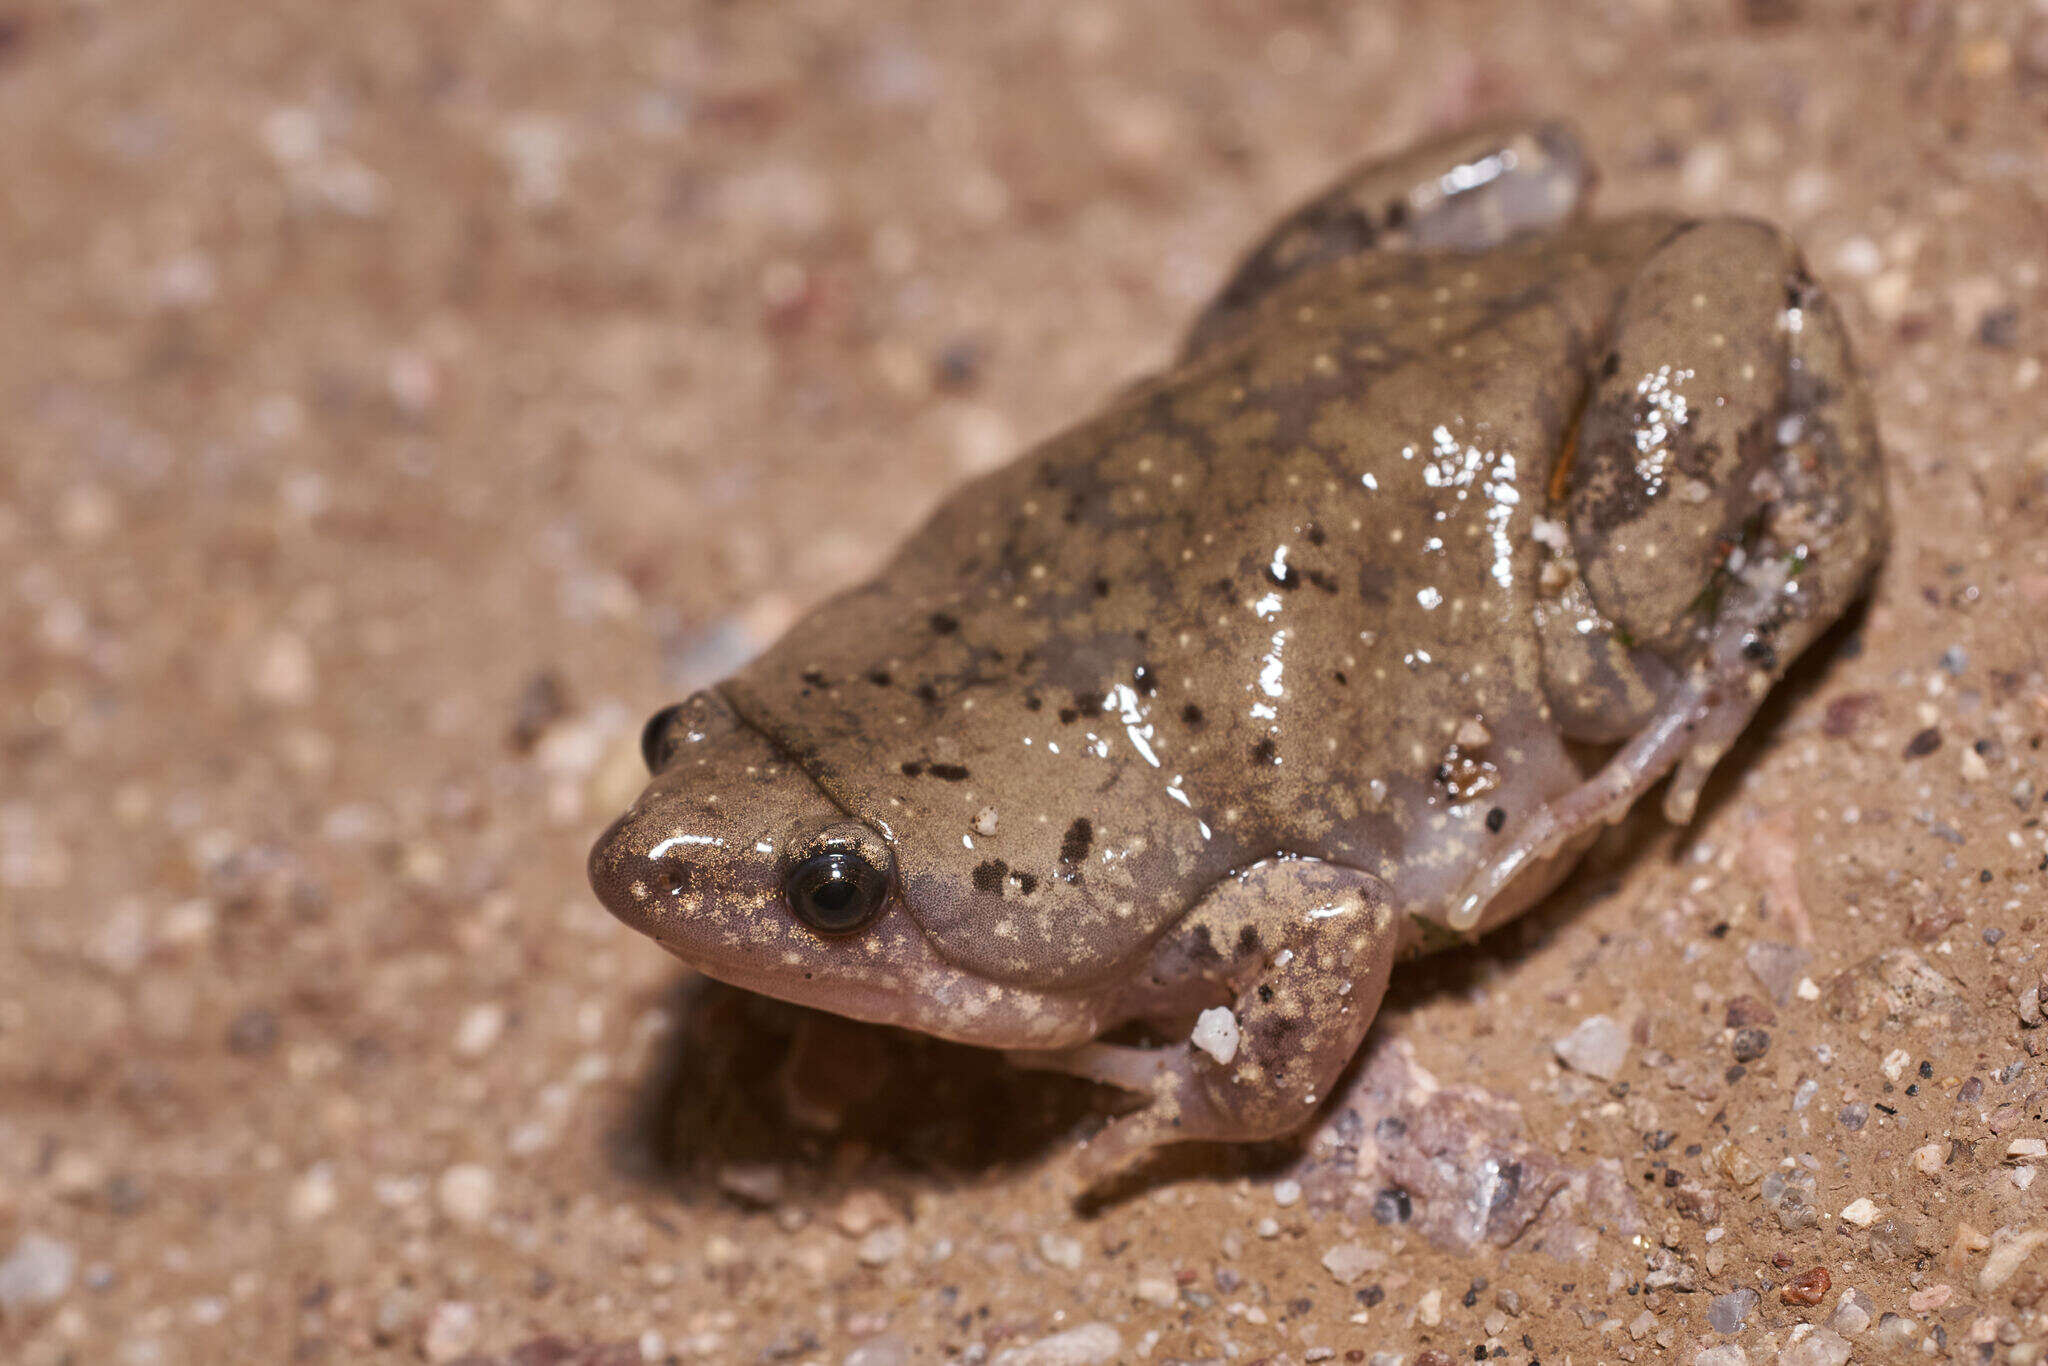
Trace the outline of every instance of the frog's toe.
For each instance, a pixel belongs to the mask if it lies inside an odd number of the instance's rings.
[[[1012,1065],[1031,1070],[1057,1071],[1132,1092],[1157,1096],[1178,1083],[1186,1067],[1185,1048],[1144,1048],[1093,1042],[1069,1049],[1047,1051],[1007,1050],[1004,1056]]]

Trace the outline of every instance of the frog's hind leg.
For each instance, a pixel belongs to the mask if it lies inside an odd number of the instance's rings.
[[[1856,378],[1840,316],[1789,251],[1780,259],[1789,281],[1770,323],[1784,331],[1785,388],[1773,409],[1745,421],[1768,436],[1768,449],[1728,483],[1751,496],[1749,529],[1709,573],[1701,560],[1694,568],[1709,588],[1685,611],[1660,611],[1684,628],[1704,614],[1700,646],[1683,672],[1670,679],[1639,730],[1587,781],[1534,811],[1453,904],[1447,920],[1454,929],[1473,928],[1489,902],[1520,872],[1589,830],[1617,821],[1657,780],[1671,774],[1662,809],[1672,823],[1689,823],[1706,782],[1780,676],[1863,588],[1885,550],[1886,516],[1881,458],[1869,396]],[[1614,573],[1616,614],[1650,571],[1638,561],[1634,579]],[[1637,536],[1638,547],[1660,547],[1669,561],[1678,536]],[[1610,549],[1627,543],[1611,539],[1595,543]],[[1645,632],[1660,616],[1644,618]]]
[[[1578,137],[1562,123],[1486,125],[1437,139],[1394,156],[1365,163],[1280,221],[1245,259],[1192,328],[1182,358],[1191,358],[1236,332],[1263,299],[1313,267],[1368,250],[1483,250],[1522,233],[1552,230],[1574,219],[1588,197],[1593,174]]]
[[[1213,1002],[1189,1038],[1163,1047],[1143,1048],[1094,1043],[1061,1052],[1012,1052],[1018,1065],[1064,1071],[1150,1097],[1146,1107],[1118,1118],[1074,1155],[1075,1174],[1083,1191],[1124,1168],[1158,1145],[1185,1140],[1256,1141],[1289,1133],[1310,1118],[1358,1047],[1385,991],[1398,941],[1387,886],[1369,873],[1316,859],[1281,857],[1263,861],[1215,886],[1155,948],[1148,975],[1133,986],[1127,1008],[1139,1017],[1173,1011],[1188,1018],[1203,1001]]]
[[[1679,825],[1690,821],[1700,791],[1716,764],[1750,720],[1777,675],[1772,651],[1760,646],[1771,627],[1785,583],[1783,565],[1765,561],[1742,584],[1742,605],[1721,615],[1710,653],[1671,689],[1645,725],[1584,782],[1533,810],[1456,897],[1445,918],[1450,929],[1463,932],[1477,927],[1488,905],[1525,870],[1542,863],[1579,837],[1621,819],[1645,792],[1668,774],[1674,774],[1664,807],[1667,818]]]

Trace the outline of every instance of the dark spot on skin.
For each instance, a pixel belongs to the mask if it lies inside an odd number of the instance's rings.
[[[1383,211],[1383,223],[1388,230],[1398,230],[1406,223],[1408,209],[1405,201],[1397,199],[1388,202]]]
[[[1061,707],[1057,713],[1060,724],[1070,724],[1078,718],[1079,712],[1071,707]]]
[[[1942,737],[1937,727],[1928,727],[1914,734],[1905,745],[1903,753],[1907,757],[1922,757],[1937,750],[1942,745]]]
[[[960,622],[954,617],[944,612],[934,612],[928,619],[928,625],[935,634],[944,635],[949,635],[958,631]]]
[[[954,764],[932,763],[928,769],[930,775],[943,781],[952,782],[960,782],[965,780],[971,775],[966,767]]]
[[[924,770],[924,766],[921,762],[913,760],[903,762],[900,766],[900,770],[904,776],[914,778],[921,776]]]
[[[982,352],[981,343],[971,338],[958,338],[945,344],[933,359],[932,376],[934,384],[939,388],[955,392],[971,388],[979,376]]]
[[[1035,694],[1026,694],[1024,701],[1025,708],[1033,713],[1042,709],[1043,703],[1042,699]]]
[[[973,884],[977,891],[987,894],[1000,895],[1003,882],[1008,873],[1007,863],[998,859],[982,861],[974,869],[972,875]]]
[[[1326,536],[1320,526],[1314,523],[1310,523],[1305,528],[1304,534],[1310,545],[1320,547],[1326,543]]]
[[[1190,956],[1199,961],[1207,961],[1220,959],[1220,955],[1214,945],[1211,932],[1207,925],[1196,925],[1191,933]]]
[[[1270,1055],[1278,1055],[1287,1051],[1287,1040],[1302,1030],[1303,1022],[1300,1018],[1276,1013],[1272,1013],[1257,1018],[1252,1026],[1253,1035],[1260,1045],[1260,1051]],[[1261,988],[1262,992],[1270,992],[1270,988]]]
[[[1204,715],[1202,709],[1196,704],[1191,702],[1184,705],[1181,711],[1181,718],[1186,725],[1193,726],[1199,726],[1203,723]]]
[[[1028,896],[1034,893],[1039,884],[1039,878],[1034,874],[1023,872],[1019,872],[1012,875],[1015,882],[1023,894]]]
[[[2012,347],[2018,341],[2020,318],[2018,309],[2010,304],[1988,310],[1980,317],[1977,333],[1979,342],[1990,347],[2005,349]]]
[[[1082,862],[1091,851],[1094,835],[1092,824],[1087,817],[1077,817],[1070,825],[1064,835],[1058,857],[1061,864],[1071,867]]]
[[[917,685],[916,694],[920,700],[929,705],[937,706],[939,699],[936,687],[930,681]]]
[[[1079,713],[1087,714],[1103,710],[1105,699],[1101,692],[1077,692],[1073,696],[1073,704]]]
[[[1496,806],[1488,811],[1485,818],[1486,827],[1490,832],[1497,833],[1502,829],[1505,823],[1506,813],[1504,809]]]
[[[1776,660],[1775,651],[1771,643],[1757,636],[1751,636],[1744,641],[1741,650],[1745,659],[1766,669],[1774,668]]]
[[[1348,676],[1345,671],[1339,670],[1333,672],[1333,679],[1341,686],[1348,686]]]
[[[1158,687],[1156,677],[1148,665],[1140,664],[1133,669],[1133,678],[1138,690],[1148,697],[1157,695]]]
[[[1307,570],[1307,577],[1310,583],[1327,594],[1334,595],[1338,593],[1339,589],[1334,579],[1328,574],[1319,570]]]
[[[1270,1003],[1274,996],[1273,988],[1267,984],[1261,984],[1257,989],[1257,995],[1261,1003]]]
[[[1383,604],[1389,602],[1394,581],[1392,573],[1385,565],[1369,563],[1361,567],[1358,580],[1358,592],[1369,603]]]
[[[1264,570],[1265,578],[1281,588],[1291,590],[1299,586],[1301,579],[1300,573],[1291,565],[1282,565],[1277,573],[1273,564],[1268,564]]]
[[[1211,586],[1213,592],[1226,597],[1233,595],[1234,591],[1234,586],[1231,580],[1226,578],[1214,581]]]
[[[1252,952],[1258,949],[1260,942],[1260,938],[1256,927],[1250,925],[1242,926],[1237,942],[1237,947],[1240,952]]]
[[[1271,737],[1267,736],[1260,739],[1253,749],[1253,758],[1255,763],[1264,764],[1278,764],[1277,746]]]
[[[812,687],[822,689],[829,686],[826,675],[819,671],[813,670],[803,672],[800,676],[803,682]]]
[[[1600,367],[1600,376],[1604,379],[1613,378],[1618,372],[1620,362],[1617,352],[1610,351],[1603,360]]]
[[[889,687],[892,682],[892,677],[887,671],[880,669],[875,669],[868,672],[866,676],[867,681],[877,687]]]
[[[1092,584],[1092,590],[1097,599],[1109,597],[1111,586],[1109,580],[1105,578],[1097,577]]]

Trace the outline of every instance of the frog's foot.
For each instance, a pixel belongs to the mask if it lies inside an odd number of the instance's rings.
[[[1689,823],[1713,769],[1749,723],[1783,666],[1773,639],[1787,612],[1787,572],[1782,560],[1755,561],[1736,578],[1703,660],[1671,692],[1645,725],[1585,782],[1531,812],[1487,865],[1472,878],[1453,903],[1445,921],[1452,930],[1467,931],[1477,926],[1487,907],[1522,871],[1542,863],[1579,836],[1616,822],[1658,781],[1671,774],[1663,805],[1666,818],[1675,824]]]
[[[1526,232],[1552,230],[1573,219],[1586,201],[1594,176],[1577,136],[1565,124],[1553,123],[1485,125],[1436,139],[1392,157],[1365,163],[1278,223],[1248,256],[1198,320],[1182,353],[1190,358],[1232,333],[1261,300],[1311,268],[1368,250],[1483,250]]]
[[[1368,873],[1314,859],[1283,857],[1263,861],[1214,887],[1155,948],[1141,1004],[1224,999],[1232,1003],[1202,1011],[1186,1041],[1152,1049],[1093,1043],[1064,1051],[1010,1054],[1019,1065],[1064,1071],[1147,1097],[1143,1107],[1115,1119],[1070,1159],[1077,1194],[1099,1184],[1162,1144],[1189,1140],[1256,1141],[1289,1133],[1311,1117],[1359,1045],[1384,993],[1397,941],[1386,885]],[[1231,946],[1227,959],[1215,946]]]

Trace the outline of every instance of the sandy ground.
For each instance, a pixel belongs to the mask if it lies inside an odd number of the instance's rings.
[[[0,5],[0,641],[0,1361],[31,1363],[761,1360],[830,1363],[1669,1361],[1707,1366],[1901,1357],[2034,1363],[2048,1337],[2043,1028],[2048,441],[2042,434],[2048,11],[2023,5],[1650,0],[1547,9],[1498,3],[769,4],[29,3]],[[1604,204],[1758,213],[1789,226],[1839,294],[1874,379],[1898,515],[1896,546],[1869,606],[1798,672],[1688,833],[1635,823],[1538,915],[1471,950],[1405,968],[1353,1095],[1304,1151],[1190,1154],[1149,1189],[1088,1219],[1065,1208],[1042,1171],[1102,1099],[972,1053],[816,1018],[705,986],[602,914],[582,881],[587,841],[637,784],[637,722],[770,639],[802,605],[864,573],[950,484],[1063,425],[1166,355],[1197,304],[1266,221],[1354,158],[1473,116],[1522,108],[1577,118],[1605,165]],[[1507,1171],[1550,1192],[1496,1228],[1459,1221],[1474,1170]]]

